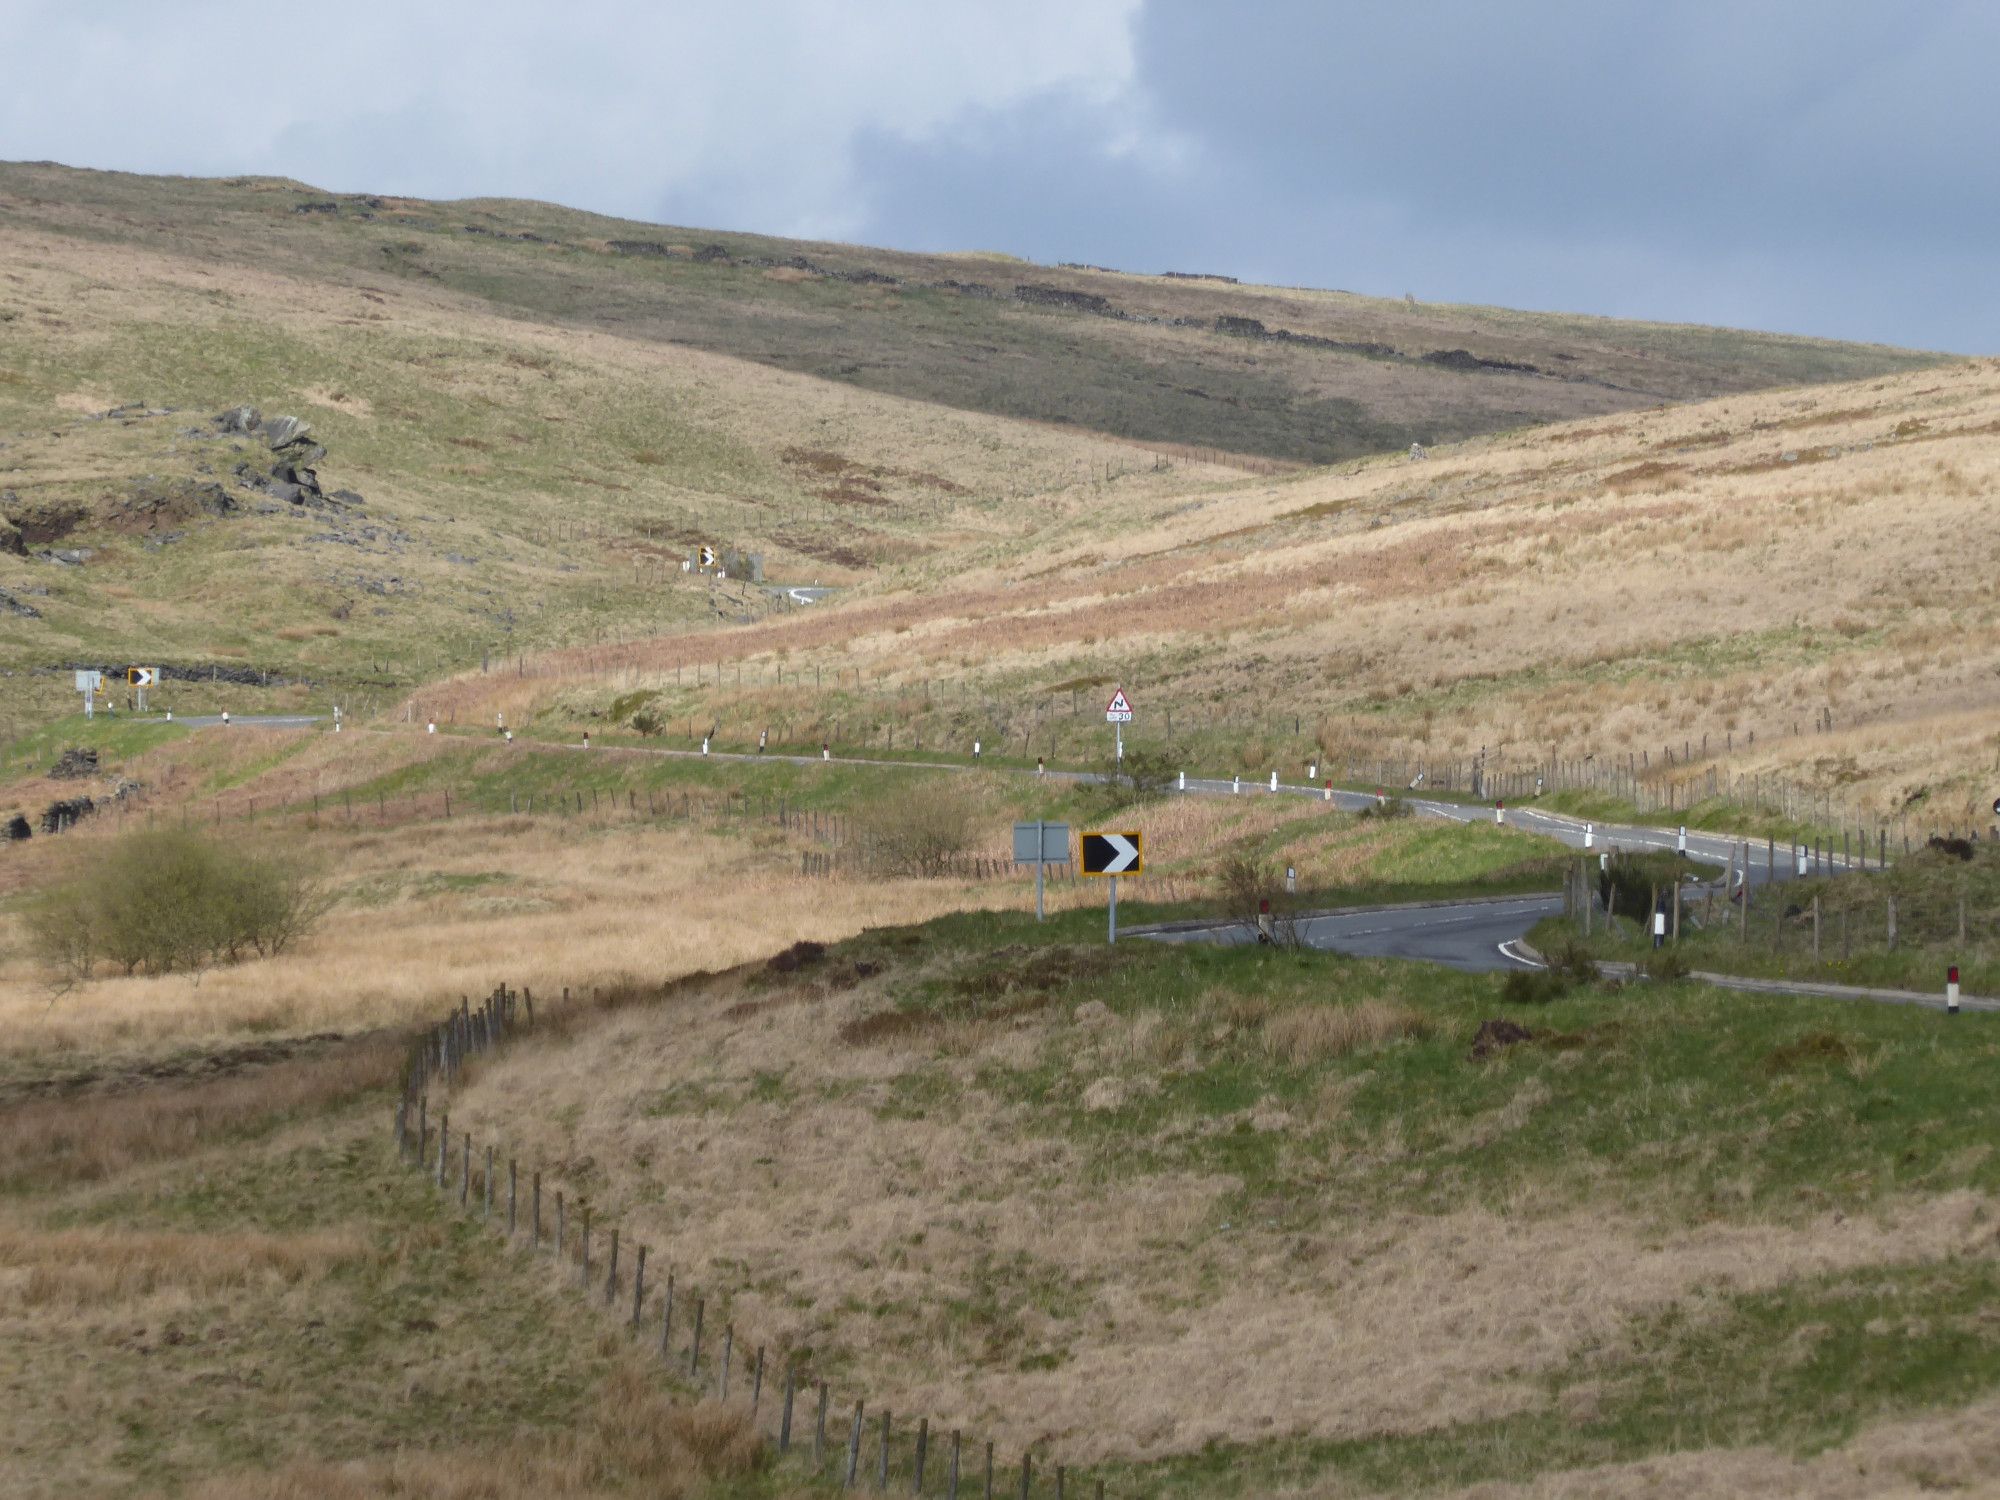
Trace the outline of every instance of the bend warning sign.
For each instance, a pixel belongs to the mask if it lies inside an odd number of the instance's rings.
[[[1143,871],[1143,834],[1135,830],[1121,832],[1091,831],[1083,833],[1081,843],[1081,873],[1086,875],[1115,876],[1119,874],[1140,875]]]
[[[1106,719],[1108,723],[1127,723],[1133,721],[1133,711],[1121,687],[1116,691],[1106,710]]]

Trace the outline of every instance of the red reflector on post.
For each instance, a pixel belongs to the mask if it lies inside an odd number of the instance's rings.
[[[1954,965],[1949,967],[1948,972],[1948,983],[1955,985],[1959,983],[1959,971],[1958,966]]]

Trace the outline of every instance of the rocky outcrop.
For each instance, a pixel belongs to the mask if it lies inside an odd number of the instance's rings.
[[[45,834],[56,834],[64,831],[95,810],[96,805],[93,799],[87,795],[53,801],[45,810],[41,819],[41,831]]]
[[[0,614],[12,615],[20,618],[37,619],[41,617],[39,610],[23,601],[7,590],[0,588]]]
[[[1467,372],[1493,371],[1541,374],[1539,367],[1529,363],[1475,356],[1469,350],[1457,349],[1427,352],[1419,357],[1423,362],[1450,369]]]
[[[10,841],[24,841],[32,837],[32,828],[26,816],[19,814],[14,814],[5,825],[5,838]]]
[[[1399,351],[1388,345],[1370,341],[1344,341],[1282,329],[1269,329],[1259,319],[1232,315],[1222,315],[1214,318],[1213,330],[1224,335],[1325,349],[1372,358],[1391,359],[1401,357]]]
[[[266,419],[256,407],[242,406],[223,412],[214,420],[218,434],[260,437],[274,457],[268,468],[249,459],[236,464],[230,472],[246,488],[292,506],[320,509],[338,509],[363,504],[361,495],[342,489],[328,493],[322,489],[315,466],[327,455],[326,447],[311,441],[311,424],[293,415],[278,415]]]
[[[99,752],[93,747],[70,747],[63,750],[46,774],[52,779],[82,779],[96,776],[99,770]]]
[[[1013,292],[1015,300],[1032,305],[1050,307],[1102,316],[1119,316],[1105,295],[1081,292],[1045,284],[1017,284]]]

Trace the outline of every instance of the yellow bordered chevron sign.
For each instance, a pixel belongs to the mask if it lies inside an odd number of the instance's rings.
[[[1143,834],[1137,830],[1120,832],[1086,831],[1081,834],[1081,874],[1094,876],[1138,875],[1143,872]]]

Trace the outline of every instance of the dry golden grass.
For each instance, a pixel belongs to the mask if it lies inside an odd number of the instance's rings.
[[[676,662],[743,662],[746,682],[802,660],[870,685],[843,698],[846,718],[922,711],[924,681],[956,681],[960,716],[978,714],[995,738],[1035,728],[1035,688],[1087,673],[1120,675],[1156,735],[1170,706],[1184,733],[1302,761],[1310,747],[1255,716],[1254,705],[1296,706],[1326,750],[1447,759],[1487,749],[1495,765],[1531,767],[1544,758],[1650,752],[1655,780],[1662,747],[1709,746],[1672,776],[1784,774],[1876,818],[1921,792],[1927,818],[1962,823],[1985,807],[2000,748],[2000,692],[1988,665],[2000,643],[2000,613],[1983,581],[2000,561],[2000,362],[1984,360],[1859,384],[1738,396],[1441,448],[1425,464],[1373,461],[1214,489],[1200,504],[1111,501],[1056,528],[1024,509],[1016,528],[842,606],[744,628],[543,661],[546,677],[506,685],[516,707],[575,705],[615,674],[619,689],[671,686]],[[707,690],[689,711],[734,722],[815,712],[810,692]],[[468,677],[428,695],[475,717],[494,687]]]
[[[1366,997],[1357,1002],[1289,1009],[1264,1021],[1263,1030],[1266,1045],[1275,1056],[1294,1066],[1304,1066],[1376,1047],[1400,1038],[1425,1034],[1430,1027],[1421,1014],[1407,1006],[1377,997]]]
[[[63,1092],[0,1106],[0,1184],[12,1189],[105,1179],[136,1166],[186,1154],[219,1135],[257,1128],[332,1107],[364,1092],[393,1086],[407,1049],[397,1036],[371,1035],[329,1045],[252,1044],[256,1057],[209,1056],[182,1070],[167,1062],[133,1075],[99,1074],[72,1080]],[[201,1079],[204,1069],[234,1065],[242,1070],[222,1077]],[[156,1082],[161,1075],[188,1081]]]
[[[323,1277],[363,1256],[367,1246],[358,1234],[350,1231],[279,1235],[235,1231],[219,1234],[94,1229],[51,1232],[0,1229],[0,1311],[55,1315],[100,1314],[112,1303],[130,1304],[160,1297],[193,1296],[240,1290],[256,1285],[285,1286]]]
[[[1548,1474],[1526,1483],[1485,1483],[1433,1493],[1451,1500],[1655,1500],[1666,1495],[1692,1500],[1729,1500],[1754,1495],[1763,1500],[1909,1500],[1942,1494],[1982,1497],[2000,1496],[2000,1402],[1984,1399],[1953,1412],[1877,1421],[1843,1442],[1805,1456],[1761,1446],[1680,1452],[1624,1463],[1591,1466]],[[1285,1493],[1331,1500],[1355,1493],[1349,1486],[1334,1483],[1304,1486]]]
[[[373,1500],[382,1496],[424,1497],[428,1500],[584,1500],[641,1493],[659,1500],[677,1500],[719,1481],[745,1481],[767,1466],[770,1452],[756,1435],[742,1406],[674,1403],[628,1365],[619,1367],[591,1403],[587,1420],[576,1433],[483,1446],[406,1452],[342,1463],[300,1462],[269,1472],[237,1472],[195,1486],[187,1493],[196,1500]]]
[[[245,1035],[289,1035],[401,1026],[426,1019],[461,995],[485,993],[501,980],[545,994],[637,977],[655,980],[743,963],[801,938],[832,940],[884,922],[918,921],[988,899],[998,892],[953,882],[831,882],[802,880],[791,855],[764,853],[735,839],[674,828],[597,829],[524,818],[453,819],[449,841],[431,824],[323,834],[319,842],[345,881],[381,887],[383,905],[344,905],[294,951],[196,976],[102,976],[56,996],[29,956],[18,950],[0,966],[0,1068],[33,1056],[45,1065],[68,1056],[104,1066],[172,1044],[206,1045]],[[491,881],[462,891],[437,887],[440,876]]]
[[[977,1086],[983,1069],[1061,1056],[1072,1096],[1094,1109],[1152,1090],[1162,1070],[1194,1066],[1210,1024],[1261,1023],[1274,1046],[1315,1051],[1387,1044],[1414,1024],[1390,999],[1328,1021],[1278,1022],[1237,1005],[1191,1028],[1027,1004],[923,1036],[856,1025],[884,1008],[877,981],[800,987],[785,1004],[746,1004],[739,980],[685,988],[658,1007],[624,1010],[560,1047],[526,1047],[495,1062],[449,1101],[454,1124],[548,1167],[548,1175],[727,1305],[739,1338],[836,1360],[875,1401],[1017,1444],[1050,1434],[1077,1460],[1193,1453],[1209,1442],[1418,1432],[1534,1410],[1548,1399],[1545,1378],[1585,1349],[1612,1347],[1633,1321],[1677,1303],[1778,1287],[1798,1277],[1990,1252],[1992,1205],[1972,1193],[1899,1202],[1876,1214],[1664,1226],[1626,1210],[1531,1202],[1297,1226],[1244,1221],[1214,1233],[1216,1210],[1239,1184],[1232,1176],[1170,1171],[1093,1175],[1073,1140],[1028,1128],[1027,1113]],[[1287,1132],[1290,1114],[1268,1100],[1234,1118],[1170,1120],[1162,1129]],[[1496,1149],[1549,1095],[1532,1082],[1476,1129]],[[897,1106],[918,1083],[951,1108],[914,1111]],[[993,1303],[1006,1311],[991,1329],[964,1320],[962,1309]],[[1405,1153],[1392,1123],[1370,1149],[1386,1161]],[[1340,1359],[1326,1360],[1326,1329],[1338,1329]],[[1050,1301],[1022,1287],[1061,1288]]]

